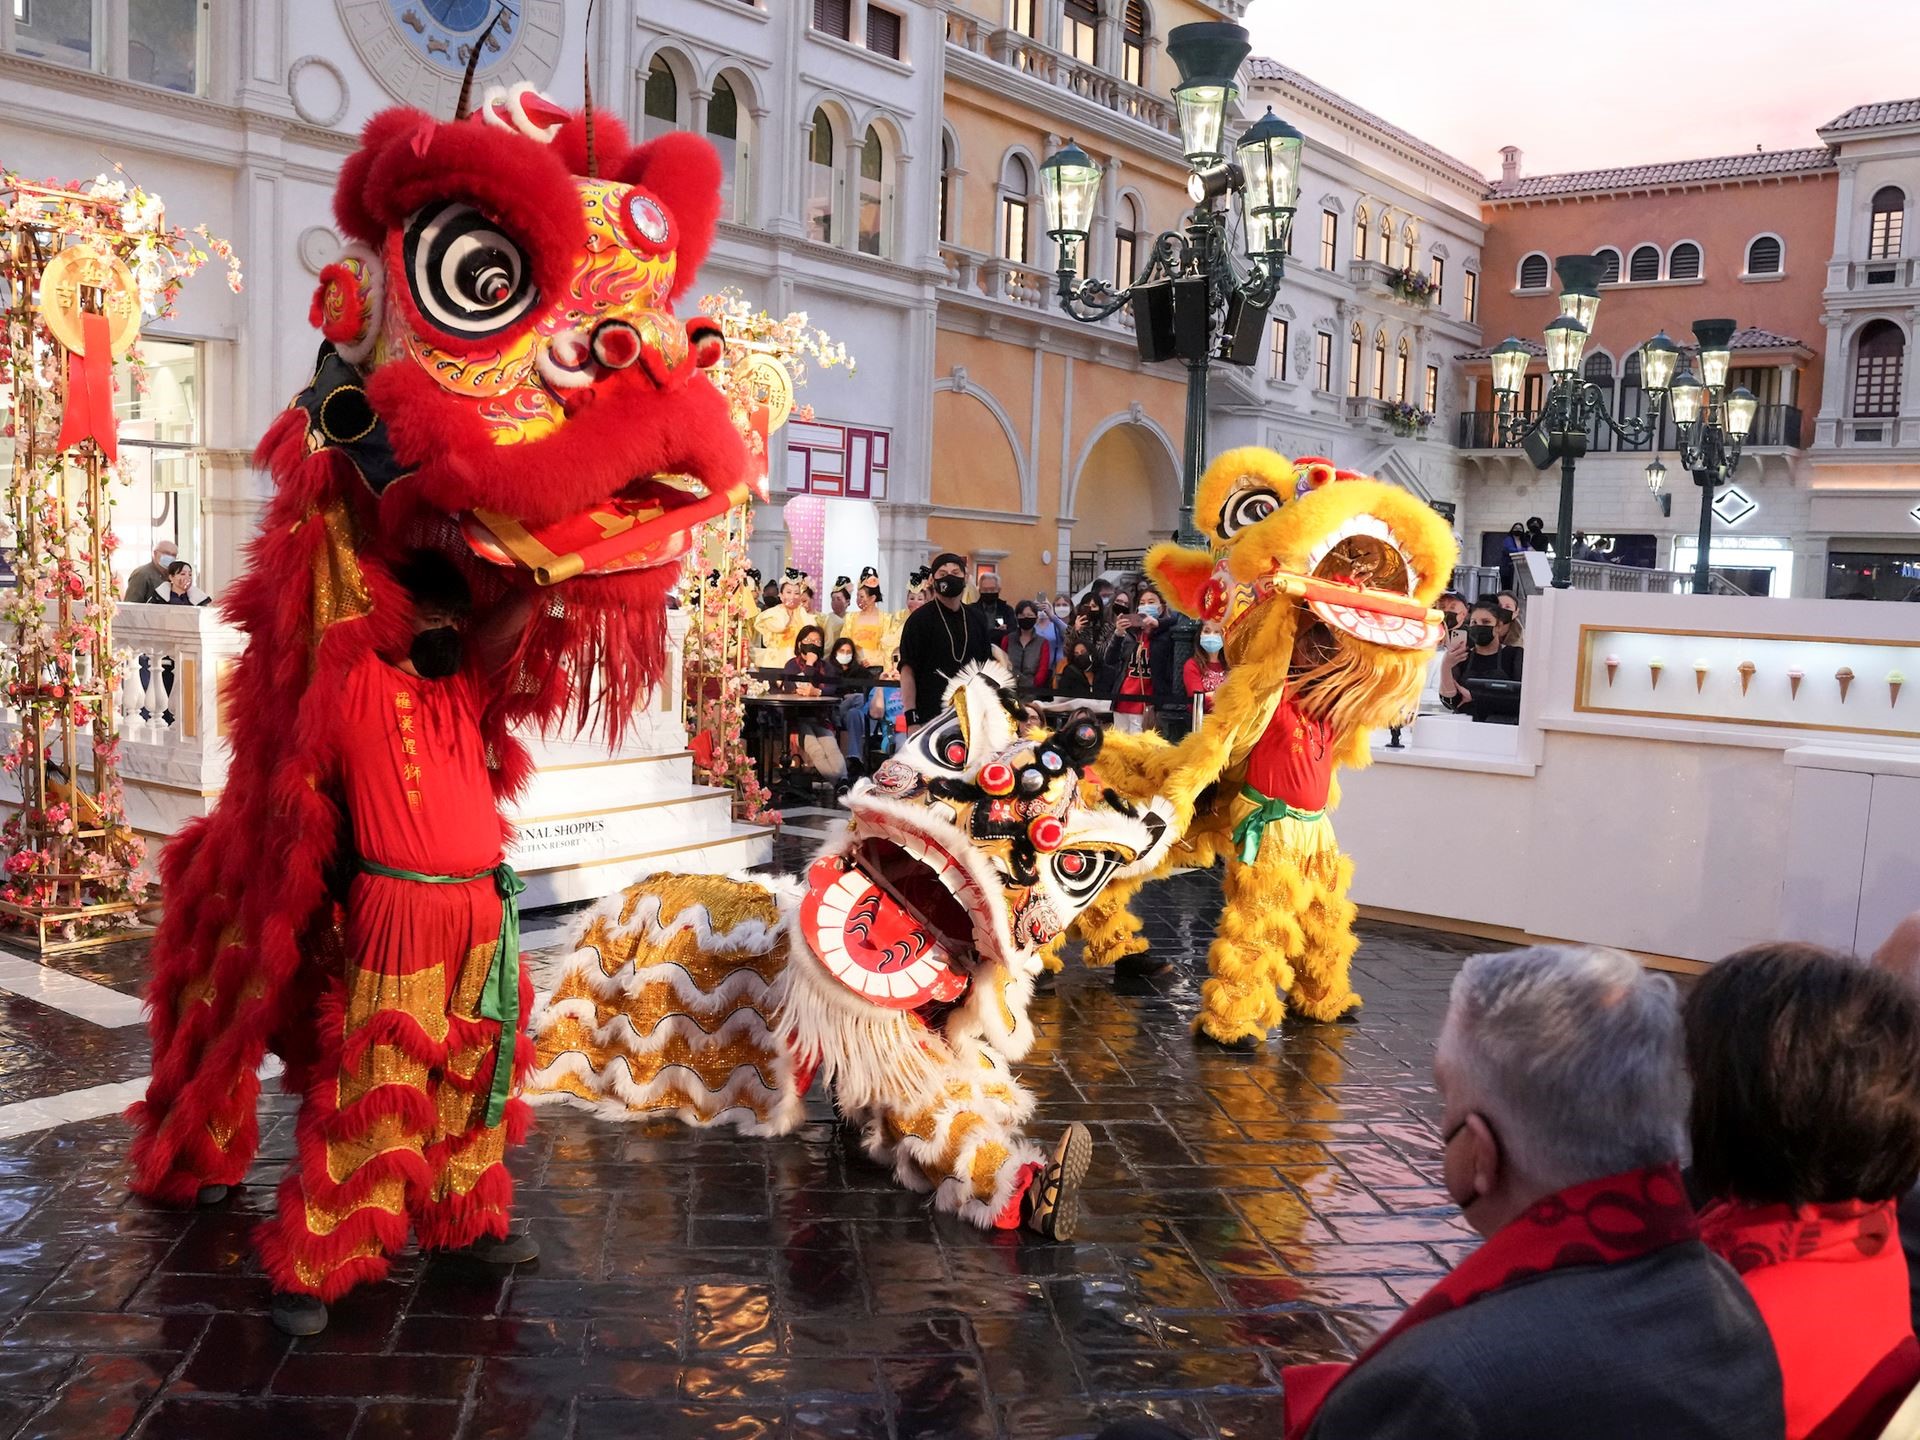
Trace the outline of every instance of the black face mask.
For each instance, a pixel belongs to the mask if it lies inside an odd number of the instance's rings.
[[[1074,655],[1071,660],[1071,664],[1076,668],[1084,670],[1090,667],[1090,656],[1085,652],[1081,652]]]
[[[799,654],[803,657],[809,660],[817,660],[822,652],[818,646],[804,646],[799,649]]]
[[[1467,628],[1467,636],[1472,644],[1482,646],[1493,643],[1496,628],[1490,624],[1471,624]]]
[[[450,677],[460,669],[463,653],[463,641],[460,631],[452,626],[439,626],[416,633],[411,642],[408,659],[422,678],[437,679]]]
[[[1453,631],[1461,628],[1462,622],[1458,616],[1450,612],[1446,612],[1444,621],[1447,631]]]
[[[934,578],[934,587],[936,594],[944,598],[954,598],[960,596],[965,588],[965,580],[958,576],[946,575]]]
[[[1024,631],[1035,629],[1036,617],[1031,615],[1022,615],[1017,617],[1017,627]]]

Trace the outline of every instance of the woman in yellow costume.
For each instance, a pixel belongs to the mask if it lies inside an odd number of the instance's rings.
[[[842,621],[840,636],[854,641],[861,664],[884,674],[892,672],[894,655],[898,647],[900,618],[882,608],[882,594],[876,568],[869,566],[862,571],[855,597],[855,608]]]
[[[807,577],[797,569],[788,567],[782,580],[779,603],[760,612],[752,622],[758,644],[755,653],[755,666],[765,669],[780,669],[793,655],[795,642],[801,630],[819,623],[805,603]]]
[[[1449,527],[1427,503],[1397,487],[1345,472],[1318,457],[1293,461],[1262,448],[1226,452],[1210,465],[1195,496],[1195,521],[1212,539],[1207,552],[1160,544],[1148,553],[1146,569],[1184,613],[1223,624],[1229,671],[1203,724],[1176,747],[1144,737],[1111,736],[1101,772],[1122,796],[1165,795],[1187,829],[1164,869],[1206,867],[1225,857],[1224,902],[1210,956],[1197,1032],[1225,1046],[1257,1046],[1288,1012],[1321,1022],[1337,1020],[1362,1003],[1350,984],[1355,908],[1348,896],[1353,864],[1337,848],[1329,815],[1338,798],[1335,768],[1369,763],[1369,732],[1413,713],[1443,627],[1433,604],[1449,581],[1458,551]],[[1148,950],[1126,903],[1138,883],[1122,883],[1103,894],[1079,921],[1089,964],[1114,964]]]

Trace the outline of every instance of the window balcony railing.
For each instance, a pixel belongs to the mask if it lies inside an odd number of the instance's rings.
[[[1413,298],[1393,289],[1388,282],[1388,276],[1403,268],[1373,260],[1356,260],[1349,263],[1348,278],[1355,287],[1371,294],[1389,298],[1416,309],[1425,310],[1433,307],[1433,298]]]
[[[1891,290],[1908,289],[1920,286],[1920,256],[1897,256],[1885,258],[1859,258],[1833,262],[1829,270],[1829,286],[1869,294]]]
[[[1761,405],[1745,446],[1746,451],[1802,448],[1802,412],[1796,405]],[[1663,412],[1658,435],[1635,444],[1621,439],[1597,418],[1589,426],[1588,447],[1590,454],[1617,450],[1625,452],[1678,451],[1678,437],[1670,413]],[[1463,450],[1518,449],[1518,439],[1500,441],[1497,411],[1479,410],[1461,413],[1457,420],[1456,445]],[[1625,408],[1630,416],[1644,415],[1644,399],[1630,400]],[[1520,412],[1529,426],[1538,417],[1539,411]]]
[[[1118,76],[1058,51],[1016,30],[1004,28],[960,11],[948,12],[946,36],[949,45],[989,59],[1046,83],[1066,90],[1122,116],[1158,130],[1170,136],[1178,134],[1176,106],[1169,99],[1132,84]]]
[[[941,244],[939,252],[947,270],[945,288],[996,301],[1030,314],[1045,316],[1055,313],[1057,278],[1054,272],[950,244]],[[1130,309],[1123,308],[1092,327],[1132,333],[1134,322]]]

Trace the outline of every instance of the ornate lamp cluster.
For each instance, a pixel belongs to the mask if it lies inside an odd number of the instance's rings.
[[[1245,367],[1257,361],[1266,313],[1277,295],[1296,206],[1304,135],[1269,109],[1225,151],[1226,115],[1239,96],[1237,75],[1251,48],[1247,30],[1229,22],[1201,22],[1174,27],[1166,44],[1181,79],[1174,90],[1192,209],[1182,226],[1157,235],[1141,273],[1124,287],[1082,274],[1103,168],[1072,140],[1039,167],[1049,235],[1058,243],[1058,302],[1072,319],[1093,324],[1131,306],[1139,355],[1149,362],[1180,358],[1190,369],[1180,538],[1196,544],[1191,512],[1195,485],[1206,458],[1206,370],[1213,359]],[[1238,250],[1229,237],[1234,219],[1241,221]]]
[[[1575,461],[1586,452],[1592,427],[1601,423],[1628,446],[1654,444],[1656,452],[1645,471],[1650,490],[1661,493],[1667,469],[1657,454],[1662,408],[1670,405],[1682,462],[1703,489],[1701,532],[1694,587],[1697,594],[1707,592],[1712,491],[1732,475],[1757,415],[1758,401],[1744,386],[1728,390],[1734,319],[1694,321],[1692,362],[1663,330],[1639,347],[1642,387],[1650,399],[1645,415],[1619,418],[1610,413],[1606,392],[1582,377],[1582,358],[1599,307],[1604,261],[1596,255],[1560,256],[1554,267],[1562,282],[1559,316],[1544,326],[1543,339],[1550,385],[1537,417],[1516,408],[1531,352],[1519,338],[1510,336],[1491,351],[1491,365],[1497,405],[1497,444],[1521,444],[1540,469],[1560,459],[1563,473],[1552,582],[1559,589],[1571,585],[1572,502]]]

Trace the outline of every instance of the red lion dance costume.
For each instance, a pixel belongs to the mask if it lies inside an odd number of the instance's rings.
[[[696,523],[747,497],[748,455],[722,396],[702,372],[721,356],[711,321],[676,322],[671,308],[711,245],[720,204],[720,170],[710,146],[693,135],[631,146],[616,121],[563,110],[522,86],[447,124],[408,108],[378,114],[345,164],[334,201],[351,244],[322,275],[311,318],[327,339],[310,385],[271,427],[257,453],[278,487],[226,614],[249,633],[229,683],[233,768],[215,813],[183,830],[161,864],[168,910],[153,949],[152,1075],[133,1148],[135,1190],[169,1204],[205,1199],[242,1179],[257,1148],[257,1071],[269,1050],[286,1062],[285,1082],[301,1095],[298,1151],[258,1243],[277,1292],[329,1301],[382,1273],[412,1227],[423,1247],[456,1248],[505,1234],[512,1184],[502,1159],[530,1113],[514,1091],[532,1058],[518,1022],[531,1002],[501,923],[512,873],[495,864],[506,829],[496,809],[529,778],[525,749],[508,732],[513,722],[597,717],[612,736],[663,665],[665,601]],[[533,618],[516,634],[511,664],[494,686],[468,689],[471,787],[485,799],[442,789],[443,813],[416,816],[448,771],[430,752],[413,764],[412,696],[362,696],[369,656],[407,653],[412,607],[395,578],[396,565],[425,548],[459,565],[479,608],[513,601]],[[384,846],[405,867],[457,874],[393,876],[402,889],[366,902],[371,866],[365,783],[341,784],[374,749],[393,769]],[[460,881],[466,921],[449,929],[443,897],[407,880]],[[387,924],[378,974],[359,934]],[[495,1070],[503,1032],[518,1037],[504,1070]],[[395,733],[369,741],[364,716]]]

